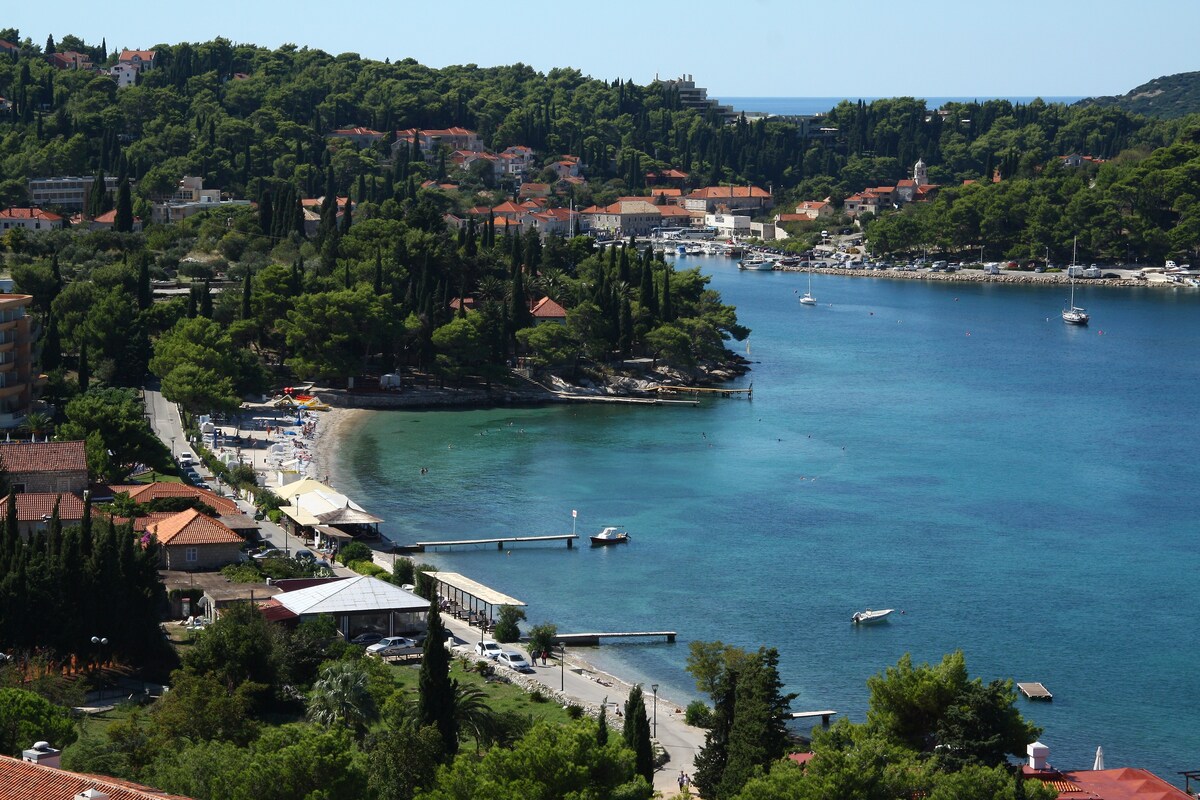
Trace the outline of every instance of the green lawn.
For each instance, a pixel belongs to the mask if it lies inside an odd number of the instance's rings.
[[[483,676],[473,670],[464,671],[462,660],[456,657],[451,663],[451,677],[462,684],[478,686],[487,694],[488,704],[493,711],[499,713],[511,712],[530,716],[537,720],[545,720],[557,723],[566,723],[570,718],[566,711],[552,700],[536,701],[533,695],[514,685],[500,680],[487,681]],[[408,697],[415,700],[418,695],[419,664],[398,664],[393,666],[398,688]]]

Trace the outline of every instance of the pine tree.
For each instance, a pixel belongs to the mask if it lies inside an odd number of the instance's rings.
[[[635,753],[635,771],[651,783],[653,782],[654,764],[653,751],[650,735],[650,728],[645,706],[643,693],[640,683],[631,690],[625,705],[625,713],[623,729],[623,737],[626,744]]]
[[[449,677],[450,663],[450,654],[445,645],[445,628],[441,620],[435,597],[431,602],[428,614],[427,629],[419,677],[419,697],[417,709],[418,722],[421,726],[434,725],[441,735],[445,751],[450,758],[458,751],[458,725],[454,715],[455,684]]]
[[[377,297],[382,297],[383,293],[383,282],[384,277],[383,270],[382,257],[380,249],[377,246],[376,251],[374,281],[374,292]]]
[[[739,672],[735,696],[733,721],[730,727],[725,768],[718,789],[717,797],[731,797],[739,793],[746,783],[756,772],[786,755],[788,736],[783,721],[789,702],[796,695],[784,695],[778,672],[778,652],[773,648],[761,648],[758,652],[746,660]]]
[[[695,757],[693,781],[703,798],[720,798],[719,787],[726,767],[729,735],[734,718],[734,704],[737,680],[737,671],[726,670],[713,694],[714,706],[711,726],[705,736],[705,742]]]

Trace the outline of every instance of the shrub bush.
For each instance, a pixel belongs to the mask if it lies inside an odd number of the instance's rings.
[[[694,700],[687,705],[685,713],[685,722],[690,726],[707,729],[711,727],[713,722],[711,709],[701,700]]]
[[[371,561],[373,553],[368,546],[360,542],[351,542],[340,549],[337,555],[337,560],[344,564],[348,565],[357,561]]]
[[[499,643],[509,643],[517,641],[520,637],[518,622],[525,619],[524,611],[514,606],[502,605],[499,610],[498,618],[493,631],[493,638]]]

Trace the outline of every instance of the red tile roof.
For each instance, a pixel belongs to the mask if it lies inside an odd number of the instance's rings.
[[[184,796],[167,794],[152,788],[104,776],[87,775],[25,762],[6,756],[0,756],[0,800],[71,800],[91,788],[107,796],[111,800],[190,800]]]
[[[1040,780],[1058,791],[1060,800],[1191,800],[1190,795],[1147,770],[1135,768],[1125,768],[1105,770],[1084,770],[1061,772],[1055,770],[1033,771],[1027,767],[1022,771],[1027,779],[1032,778]]]
[[[142,61],[152,61],[155,57],[157,51],[151,50],[122,50],[119,59],[120,62],[127,62],[132,60],[134,56],[138,56]]]
[[[677,197],[681,196],[682,190],[677,188],[669,187],[651,187],[650,192],[651,196],[658,196]]]
[[[382,137],[383,133],[364,127],[354,127],[346,129],[336,129],[332,131],[332,135],[345,136],[375,136]]]
[[[14,51],[19,50],[19,47],[5,40],[0,40],[0,49]]]
[[[0,218],[7,219],[31,219],[44,220],[54,222],[60,222],[63,218],[59,215],[45,211],[39,208],[29,208],[11,207],[0,212]]]
[[[531,308],[531,313],[534,318],[541,319],[565,319],[567,315],[566,310],[560,305],[547,296],[533,304]]]
[[[711,186],[694,190],[689,197],[700,199],[746,198],[769,198],[771,193],[754,186]]]
[[[146,531],[151,534],[163,545],[198,545],[243,543],[244,539],[220,522],[204,515],[193,508],[147,526]]]
[[[208,490],[182,483],[164,482],[154,482],[146,484],[116,485],[108,487],[114,495],[120,492],[128,493],[131,499],[138,503],[147,503],[155,499],[170,497],[181,497],[194,498],[208,505],[222,515],[241,513],[234,501],[222,497]]]
[[[59,472],[86,472],[87,467],[84,441],[69,441],[67,442],[7,442],[0,445],[0,463],[8,473]]]
[[[84,505],[81,499],[71,493],[17,493],[16,496],[17,520],[24,522],[48,520],[53,513],[57,501],[60,520],[73,522],[83,519]],[[0,507],[0,520],[7,519],[7,502],[1,502]]]

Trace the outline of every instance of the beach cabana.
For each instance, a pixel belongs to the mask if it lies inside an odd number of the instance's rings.
[[[287,520],[293,534],[318,538],[320,527],[335,528],[356,537],[378,538],[378,524],[383,520],[371,514],[342,494],[322,485],[322,488],[292,495],[287,503],[279,508]],[[326,540],[316,542],[319,547],[328,548],[338,543]]]
[[[482,584],[459,573],[438,571],[426,573],[435,582],[437,595],[449,604],[457,618],[468,619],[482,615],[486,621],[494,620],[499,607],[505,605],[521,608],[525,607],[526,603]]]

